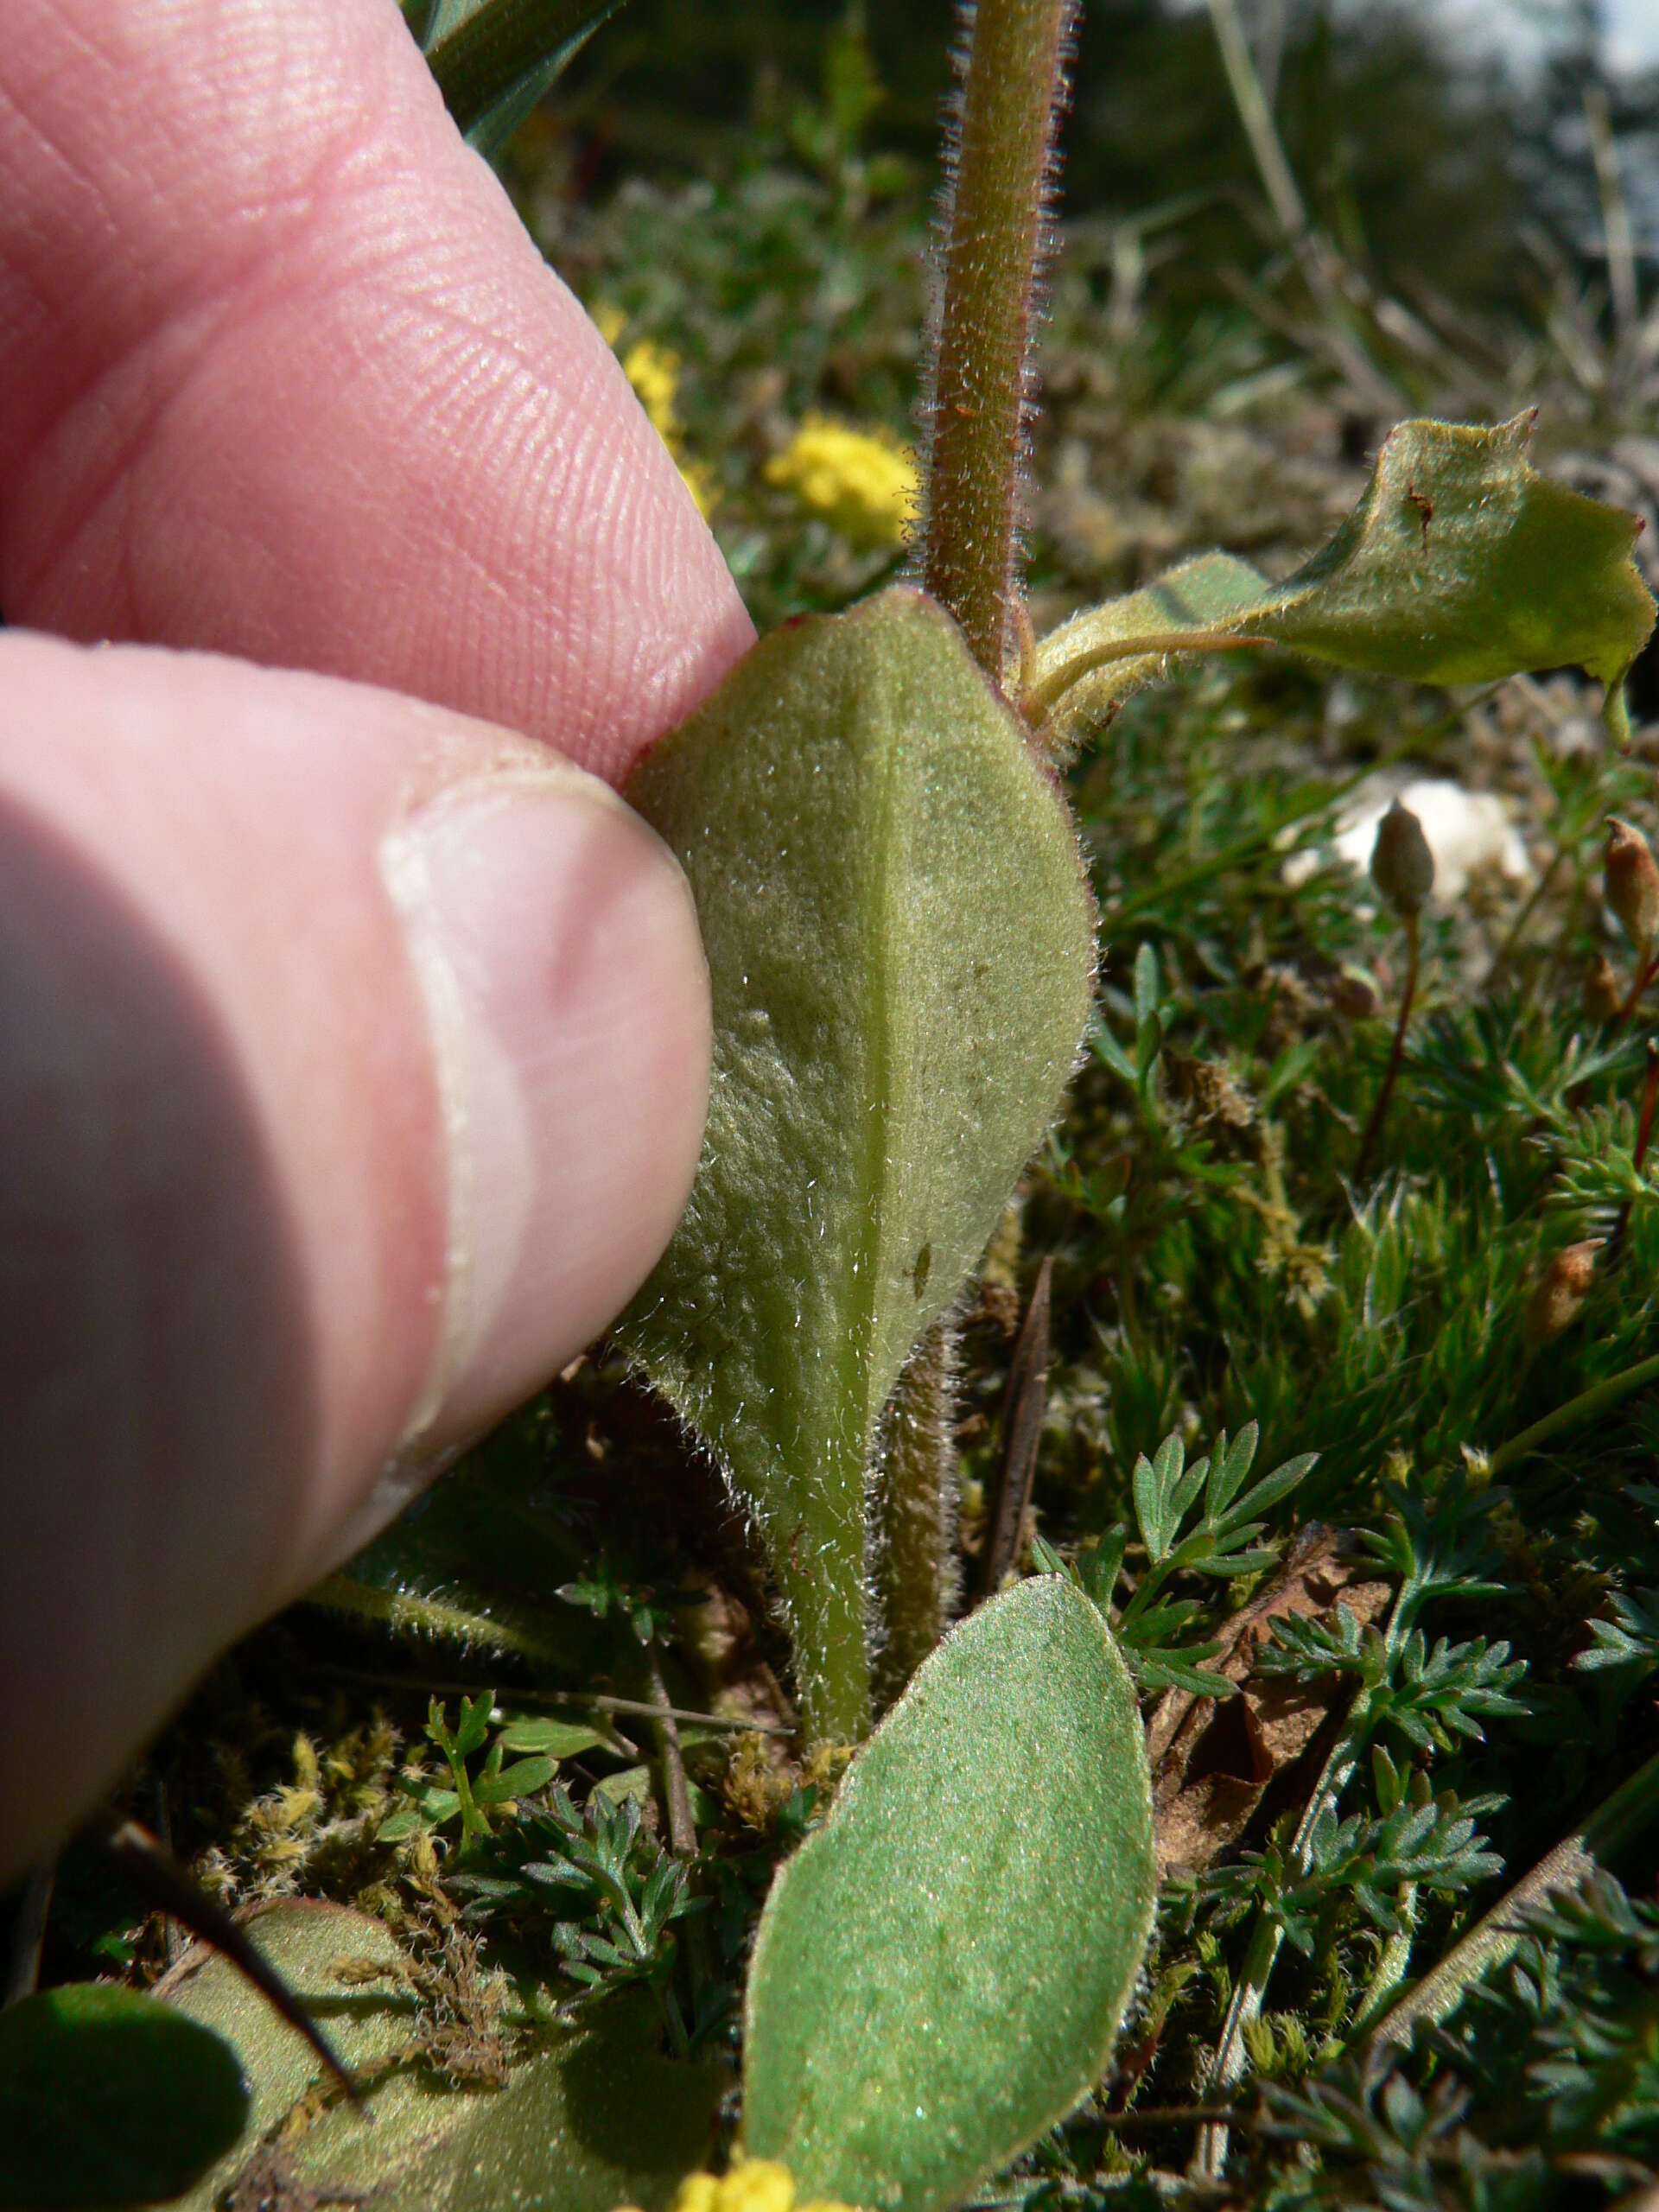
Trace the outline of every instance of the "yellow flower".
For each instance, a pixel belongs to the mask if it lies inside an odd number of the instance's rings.
[[[709,519],[718,499],[718,486],[713,472],[703,463],[686,460],[677,453],[676,456],[681,477],[703,518]]]
[[[693,2173],[683,2182],[673,2202],[671,2212],[850,2212],[850,2209],[823,2199],[797,2206],[793,2177],[786,2165],[778,2161],[745,2158],[740,2152],[723,2179],[705,2172]],[[632,2208],[619,2208],[619,2212],[632,2212]]]
[[[678,355],[648,339],[639,339],[622,356],[623,370],[652,424],[673,456],[683,481],[701,514],[707,520],[717,502],[719,486],[713,471],[702,463],[688,459],[684,452],[683,428],[676,408],[680,368]],[[625,323],[620,311],[601,302],[594,311],[595,321],[608,342],[614,343]]]
[[[720,2183],[711,2174],[698,2172],[691,2175],[682,2183],[673,2202],[672,2212],[719,2212]]]
[[[791,492],[803,509],[824,519],[851,543],[863,550],[895,549],[903,543],[917,507],[920,482],[919,468],[912,451],[884,429],[868,433],[817,414],[807,415],[789,446],[767,463],[766,481]]]
[[[626,314],[614,301],[602,300],[594,303],[590,310],[591,317],[607,346],[613,347],[626,326],[627,319]]]
[[[639,339],[628,350],[622,360],[623,370],[657,431],[672,448],[682,433],[675,407],[679,379],[679,357],[648,339]]]
[[[734,2164],[720,2185],[717,2212],[792,2212],[795,2195],[794,2181],[786,2165],[776,2161],[744,2159]]]

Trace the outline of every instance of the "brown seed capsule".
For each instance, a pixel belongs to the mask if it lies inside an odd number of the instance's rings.
[[[1554,1340],[1573,1325],[1581,1312],[1594,1279],[1595,1256],[1607,1240],[1593,1237],[1565,1249],[1553,1259],[1530,1294],[1522,1319],[1522,1333],[1527,1344],[1535,1349]]]
[[[1623,1007],[1623,994],[1617,973],[1606,955],[1602,952],[1592,960],[1586,975],[1583,988],[1583,1007],[1587,1019],[1599,1025],[1617,1019]]]
[[[1618,817],[1607,817],[1608,841],[1604,861],[1604,897],[1640,957],[1644,960],[1649,956],[1659,931],[1659,868],[1645,836],[1637,827]]]
[[[1434,861],[1419,817],[1395,799],[1379,823],[1370,865],[1371,878],[1388,905],[1402,918],[1418,914],[1434,883]]]

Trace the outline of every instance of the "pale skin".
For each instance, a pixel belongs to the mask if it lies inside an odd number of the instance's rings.
[[[0,67],[0,1669],[11,1732],[0,1804],[0,1884],[53,1848],[223,1647],[346,1554],[435,1468],[590,1340],[645,1276],[683,1208],[700,1144],[709,1055],[707,978],[687,890],[668,855],[611,795],[641,749],[716,683],[753,633],[712,540],[606,347],[447,117],[390,0],[8,0]]]

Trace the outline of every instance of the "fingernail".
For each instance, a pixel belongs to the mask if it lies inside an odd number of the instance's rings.
[[[399,827],[383,847],[383,874],[400,916],[429,1017],[443,1116],[448,1186],[448,1253],[441,1337],[429,1385],[411,1418],[404,1446],[418,1453],[471,1433],[532,1393],[613,1317],[653,1265],[684,1206],[700,1147],[709,1068],[709,985],[689,886],[669,850],[608,787],[570,766],[509,772],[448,791]]]

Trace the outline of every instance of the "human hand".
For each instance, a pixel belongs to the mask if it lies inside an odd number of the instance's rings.
[[[53,1843],[222,1646],[359,1544],[453,1449],[525,1395],[610,1319],[653,1262],[684,1204],[699,1146],[709,1058],[708,987],[688,891],[670,856],[606,787],[744,651],[753,633],[713,543],[601,339],[532,248],[493,178],[458,138],[391,0],[10,0],[0,78],[0,607],[39,634],[0,633],[0,1673],[13,1732],[0,1815],[0,1882]]]

